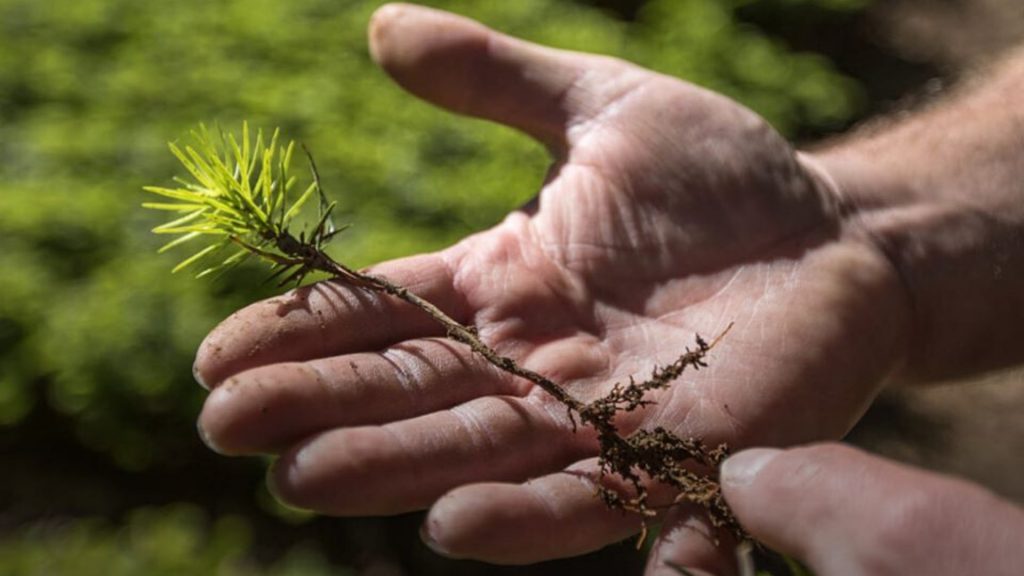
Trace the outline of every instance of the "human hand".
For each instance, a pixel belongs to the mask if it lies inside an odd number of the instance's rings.
[[[916,574],[960,576],[966,574],[1019,575],[1024,556],[1020,543],[1024,530],[1024,510],[970,483],[902,465],[838,444],[826,444],[786,450],[754,449],[736,454],[724,463],[721,477],[724,494],[735,514],[754,537],[775,549],[802,560],[818,576],[893,575]],[[679,574],[665,564],[672,561],[672,545],[666,541],[659,557],[652,557],[651,566],[659,566],[657,574]]]
[[[713,351],[710,368],[653,397],[658,404],[620,419],[621,432],[663,426],[679,434],[738,446],[783,444],[841,436],[858,418],[899,358],[907,337],[901,289],[884,256],[843,218],[840,203],[827,179],[757,116],[724,97],[613,59],[550,50],[505,37],[464,19],[421,8],[389,5],[375,14],[370,46],[376,60],[407,90],[441,106],[515,126],[545,143],[557,159],[538,198],[499,225],[441,252],[385,263],[372,270],[433,301],[457,320],[478,326],[482,340],[522,365],[550,377],[583,401],[603,396],[613,384],[675,359],[699,332],[710,337],[733,321],[736,329]],[[271,475],[275,492],[291,504],[337,515],[393,514],[433,506],[424,528],[425,539],[441,553],[505,563],[524,563],[588,552],[636,532],[639,519],[608,510],[594,495],[596,442],[584,429],[575,434],[563,408],[537,389],[486,366],[463,347],[446,340],[430,318],[400,303],[329,281],[251,306],[228,318],[200,347],[196,376],[213,387],[199,421],[207,443],[226,454],[280,453]],[[694,536],[687,547],[687,565],[717,569],[722,559],[707,537]],[[698,522],[677,511],[670,522]]]

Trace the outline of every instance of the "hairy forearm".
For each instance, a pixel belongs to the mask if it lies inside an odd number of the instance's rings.
[[[905,376],[913,381],[950,378],[1024,362],[1024,226],[1024,91],[1024,51],[981,78],[964,86],[927,110],[816,152],[814,156],[835,181],[846,208],[851,229],[866,235],[890,259],[906,290],[907,304],[912,311],[911,341],[906,360]]]

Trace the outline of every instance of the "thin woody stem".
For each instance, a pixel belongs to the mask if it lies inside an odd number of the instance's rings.
[[[480,339],[475,328],[461,324],[452,318],[431,302],[419,296],[405,287],[393,283],[385,278],[362,273],[332,259],[322,251],[314,249],[311,254],[293,254],[291,249],[285,251],[297,258],[307,257],[311,268],[342,278],[358,287],[394,296],[418,308],[430,316],[444,327],[448,338],[467,345],[492,365],[508,373],[525,379],[535,384],[566,406],[575,427],[576,421],[574,415],[578,415],[583,421],[594,424],[597,420],[588,416],[587,404],[579,400],[553,381],[534,371],[522,367],[512,359],[499,353]],[[689,365],[699,360],[725,336],[732,327],[732,323],[709,344],[701,349],[684,354],[677,362],[681,366]],[[296,246],[308,248],[292,238]],[[291,242],[285,241],[278,244],[290,247]]]
[[[404,287],[397,285],[382,277],[365,274],[350,268],[332,259],[320,250],[308,250],[309,246],[302,244],[293,238],[278,242],[279,247],[291,256],[304,259],[311,268],[342,278],[358,287],[394,296],[418,308],[430,316],[444,327],[449,338],[467,345],[492,365],[508,373],[528,380],[544,390],[567,407],[570,412],[570,417],[583,411],[585,404],[571,395],[564,389],[551,380],[538,373],[520,366],[512,359],[500,354],[480,339],[475,328],[461,324],[452,318],[432,303]]]
[[[402,286],[395,284],[383,277],[361,273],[333,259],[317,247],[303,243],[286,233],[276,238],[276,244],[283,252],[296,259],[304,262],[307,268],[321,271],[336,277],[341,277],[354,286],[394,296],[425,312],[444,327],[448,337],[469,347],[492,365],[508,373],[525,379],[537,385],[565,406],[575,427],[576,417],[600,429],[599,419],[587,410],[588,405],[576,398],[552,380],[534,371],[524,368],[512,359],[499,353],[480,339],[475,328],[457,322],[434,304]],[[715,346],[732,328],[731,324],[710,343],[695,351],[688,351],[675,363],[682,367],[700,362],[706,352]]]

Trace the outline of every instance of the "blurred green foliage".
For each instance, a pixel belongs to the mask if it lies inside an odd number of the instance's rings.
[[[282,128],[284,137],[305,142],[318,159],[327,193],[339,202],[339,220],[355,226],[336,242],[335,255],[354,265],[437,248],[494,223],[533,194],[542,180],[547,159],[543,149],[511,130],[447,115],[400,92],[371,64],[365,44],[365,25],[378,0],[176,0],[167,3],[130,0],[0,0],[0,329],[0,429],[13,442],[30,446],[38,428],[28,425],[39,413],[53,413],[72,433],[64,449],[83,452],[100,465],[127,472],[189,468],[196,445],[191,426],[203,397],[189,374],[193,352],[205,332],[230,311],[266,293],[260,270],[247,270],[211,283],[168,273],[175,257],[152,254],[160,241],[148,234],[157,217],[140,210],[142,184],[167,184],[178,169],[166,146],[200,121]],[[723,92],[758,110],[783,132],[840,125],[856,112],[860,98],[857,85],[817,55],[792,53],[776,39],[736,19],[735,11],[748,2],[712,0],[653,0],[642,3],[635,22],[617,21],[607,13],[570,0],[451,0],[426,3],[469,15],[506,32],[551,45],[616,55]],[[122,563],[123,533],[89,523],[50,533],[12,532],[0,550],[0,565],[13,562],[28,574],[40,566],[71,566],[73,549],[89,561],[119,567],[109,574],[202,573],[201,567],[234,560],[225,543],[212,542],[199,554],[184,554],[184,568],[163,563],[164,553],[130,537]],[[171,521],[147,524],[145,530],[174,533],[159,540],[169,546],[195,546],[176,539],[191,531],[173,513]],[[864,0],[773,0],[781,5],[813,5],[820,10],[859,9]],[[58,541],[68,552],[46,565],[33,549]]]
[[[194,506],[177,505],[158,508],[141,508],[132,512],[121,527],[115,528],[103,519],[83,519],[70,523],[33,526],[23,530],[19,538],[0,541],[0,575],[39,576],[178,576],[191,575],[246,576],[344,576],[350,572],[333,568],[316,550],[296,547],[272,565],[259,567],[243,555],[250,542],[249,530],[243,519],[227,516],[211,522],[202,510]]]

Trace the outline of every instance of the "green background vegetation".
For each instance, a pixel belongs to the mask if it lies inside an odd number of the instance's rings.
[[[601,557],[526,569],[492,569],[434,558],[414,541],[417,518],[318,520],[281,509],[265,492],[259,459],[229,460],[208,454],[192,428],[204,393],[191,379],[192,354],[204,334],[232,310],[270,292],[256,267],[211,282],[169,273],[176,255],[154,255],[160,240],[148,232],[160,216],[140,209],[145,184],[166,185],[179,170],[165,146],[202,120],[234,129],[246,118],[253,126],[282,127],[284,137],[305,142],[317,158],[328,194],[339,203],[339,221],[355,225],[335,242],[334,255],[354,265],[437,248],[494,223],[536,192],[547,162],[543,149],[511,130],[442,113],[405,95],[372,66],[365,45],[365,25],[377,0],[46,0],[0,0],[0,443],[4,456],[0,494],[0,574],[346,574],[372,567],[415,573],[557,573],[639,565],[634,553],[610,550]],[[799,13],[834,19],[851,17],[864,7],[862,0],[659,0],[628,2],[450,0],[427,3],[469,15],[509,33],[554,46],[616,55],[725,93],[758,110],[787,135],[823,133],[848,123],[865,104],[861,88],[820,55],[798,52],[742,15],[770,13],[774,22]]]

